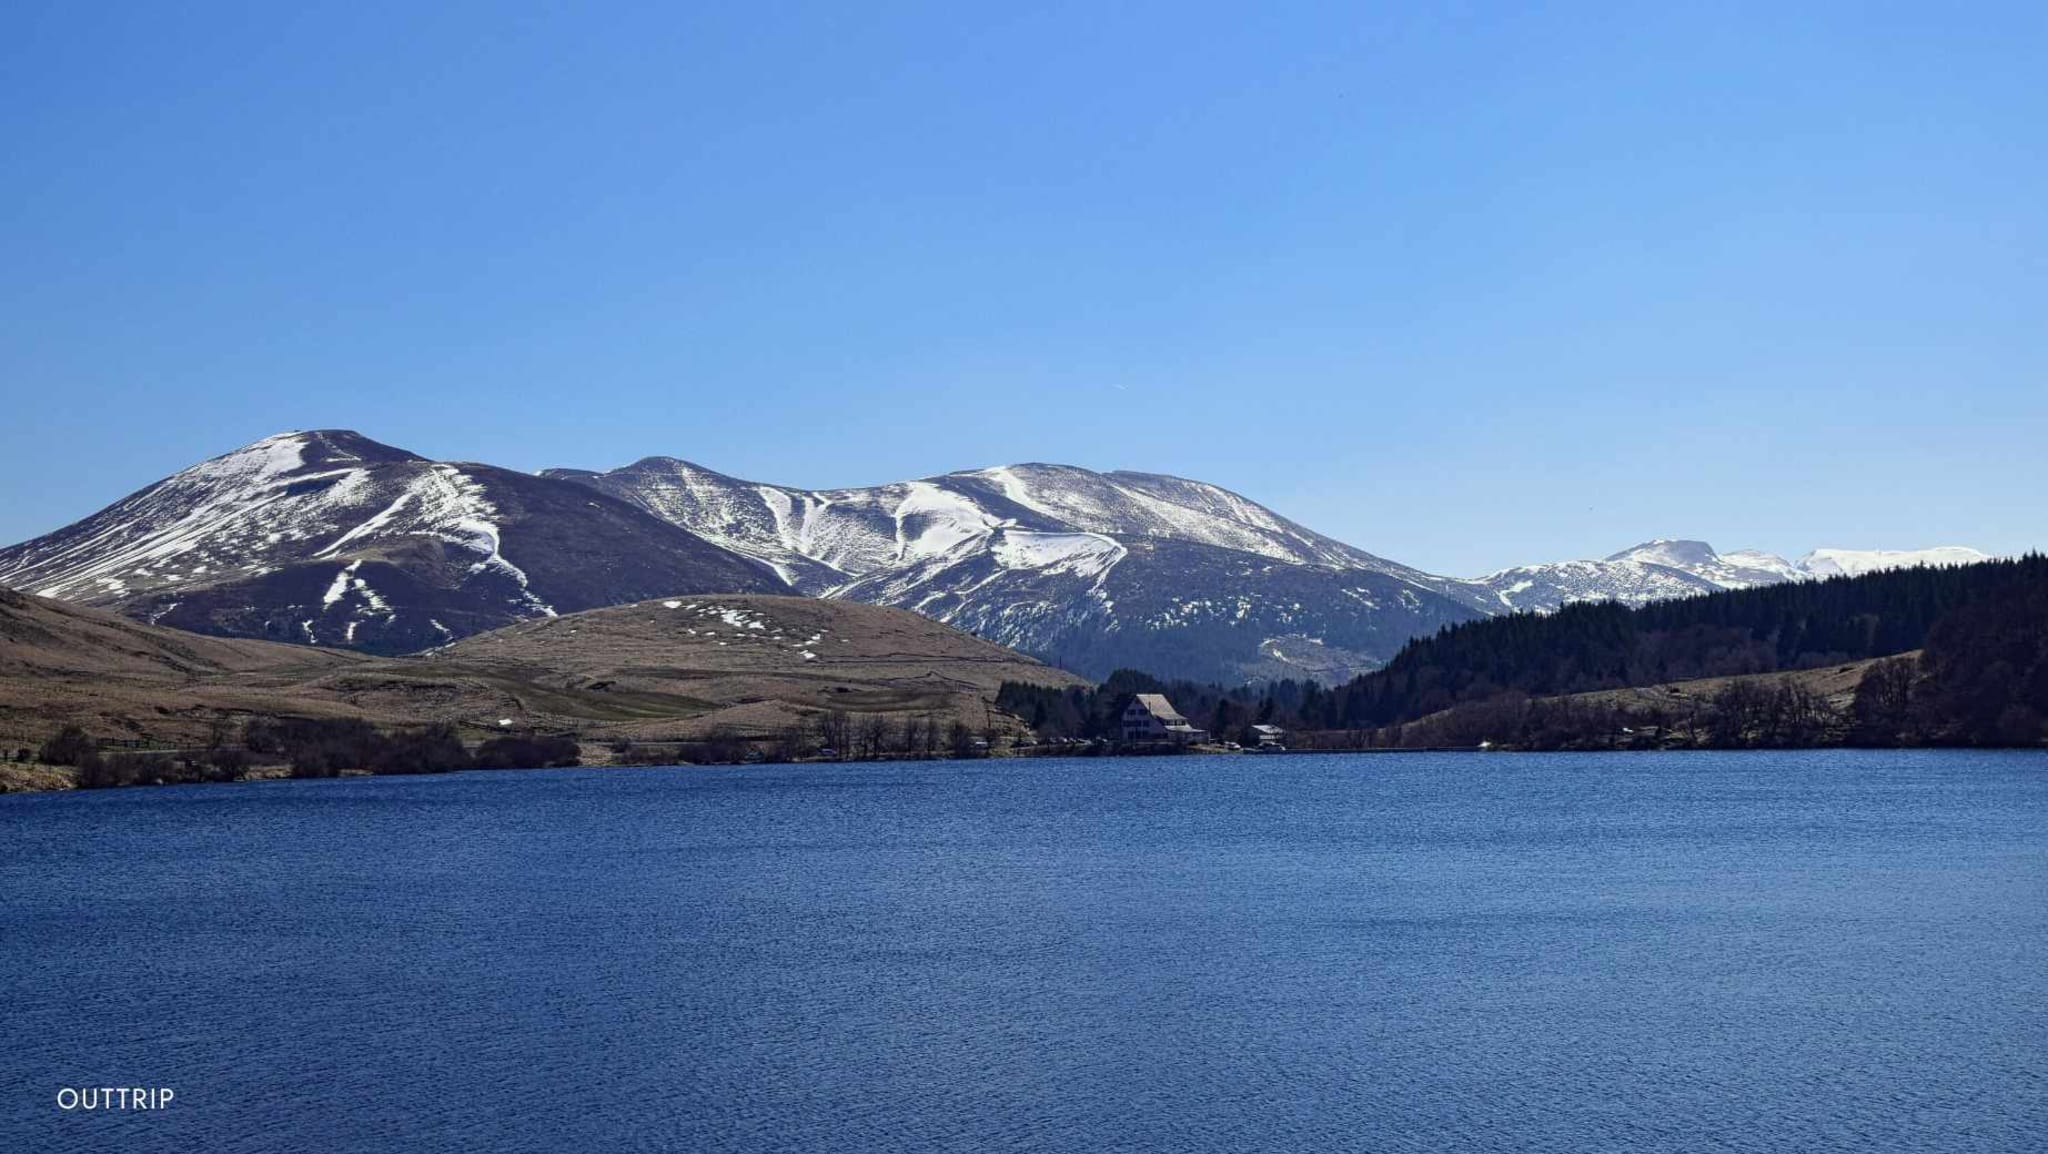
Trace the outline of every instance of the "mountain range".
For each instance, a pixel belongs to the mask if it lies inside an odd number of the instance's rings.
[[[535,475],[474,463],[435,462],[345,430],[282,433],[179,472],[68,527],[0,551],[0,586],[116,610],[134,619],[200,632],[396,654],[425,650],[522,620],[691,593],[793,593],[909,609],[1090,677],[1122,667],[1222,683],[1288,677],[1336,681],[1379,666],[1408,640],[1461,621],[1588,600],[1645,601],[1906,565],[1964,563],[1987,555],[1960,547],[1915,551],[1816,550],[1796,562],[1754,551],[1721,554],[1700,541],[1656,540],[1601,559],[1520,566],[1472,580],[1431,575],[1322,535],[1221,487],[1164,475],[1032,463],[995,467],[865,488],[810,490],[742,480],[675,458],[653,457],[613,470],[550,469]]]

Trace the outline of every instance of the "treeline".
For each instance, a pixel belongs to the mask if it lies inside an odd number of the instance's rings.
[[[44,742],[34,756],[42,764],[75,768],[79,788],[104,788],[134,784],[162,784],[240,780],[254,764],[254,759],[246,749],[216,744],[203,752],[171,754],[158,752],[103,751],[98,741],[73,724]]]
[[[774,733],[746,735],[730,727],[717,727],[702,736],[657,740],[617,740],[609,746],[615,761],[621,764],[656,765],[676,764],[717,765],[759,761],[779,763],[812,760],[909,760],[987,756],[1000,742],[1004,733],[991,716],[979,730],[956,718],[943,719],[932,712],[896,716],[831,709],[795,720]]]
[[[1854,705],[1855,741],[1873,745],[1912,744],[2003,746],[2039,744],[2048,728],[2048,579],[2008,584],[1943,616],[1930,630],[1917,661],[1902,658],[1877,664],[1859,686]]]
[[[1459,704],[1484,701],[1507,695],[1554,696],[1691,679],[1817,668],[1903,652],[1927,645],[1936,625],[1968,606],[1984,604],[1992,620],[2009,610],[2008,594],[2048,586],[2048,557],[2033,556],[1961,567],[1917,568],[1719,593],[1631,608],[1612,603],[1573,604],[1547,616],[1525,613],[1455,626],[1405,646],[1386,667],[1335,689],[1335,712],[1340,726],[1378,726],[1413,720]],[[1984,639],[1980,631],[1972,631],[1965,645]]]
[[[1850,716],[1800,682],[1788,679],[1737,679],[1711,694],[1626,703],[1603,697],[1532,698],[1516,692],[1451,708],[1415,721],[1374,728],[1301,735],[1294,743],[1301,747],[1439,749],[1490,746],[1526,750],[1807,748],[1843,744],[1849,732]]]
[[[498,735],[483,742],[472,752],[462,741],[454,725],[431,725],[418,729],[387,732],[362,719],[256,719],[245,730],[245,743],[251,751],[279,756],[289,763],[293,777],[333,777],[345,770],[363,770],[378,774],[427,774],[469,769],[544,768],[574,766],[580,762],[579,742],[567,736]]]
[[[287,765],[291,776],[301,778],[335,777],[345,771],[391,774],[439,773],[465,769],[539,768],[579,765],[581,749],[575,739],[563,736],[499,735],[470,750],[451,725],[387,732],[362,719],[255,718],[246,723],[238,744],[227,744],[218,730],[206,749],[173,753],[110,751],[76,725],[66,727],[40,747],[35,758],[46,764],[74,768],[80,788],[241,780],[258,764]]]
[[[1253,724],[1272,724],[1287,728],[1335,728],[1332,693],[1313,681],[1284,680],[1255,686],[1225,687],[1182,680],[1165,681],[1136,670],[1117,670],[1099,686],[1058,688],[1008,681],[999,686],[996,707],[1025,721],[1041,739],[1115,739],[1120,733],[1122,712],[1136,693],[1162,693],[1195,726],[1206,729],[1213,740],[1257,744],[1256,737],[1247,732]]]

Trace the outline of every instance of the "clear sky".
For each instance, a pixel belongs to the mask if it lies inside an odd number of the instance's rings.
[[[348,427],[436,458],[601,467],[668,453],[742,476],[808,486],[855,485],[1024,459],[1174,473],[1224,484],[1362,548],[1442,573],[1609,552],[1651,536],[1700,536],[1723,548],[2048,546],[2048,4],[933,4],[51,4],[13,0],[0,14],[0,541],[46,532],[193,461],[285,428]]]

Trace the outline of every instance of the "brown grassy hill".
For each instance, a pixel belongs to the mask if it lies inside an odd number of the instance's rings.
[[[207,636],[139,623],[106,611],[0,589],[0,746],[33,745],[66,723],[76,723],[101,738],[187,742],[202,739],[217,716],[281,709],[303,683],[340,670],[375,664],[375,659],[349,652]]]
[[[428,668],[453,667],[475,674],[524,679],[531,692],[529,707],[545,711],[571,704],[585,717],[604,720],[604,732],[654,737],[675,730],[670,720],[687,717],[694,733],[725,724],[747,733],[764,733],[786,722],[792,711],[830,709],[899,715],[929,712],[982,725],[984,708],[1004,680],[1059,686],[1083,684],[1082,679],[908,611],[847,602],[766,594],[665,599],[512,626],[456,643],[421,660]]]
[[[1792,685],[1802,688],[1838,710],[1847,712],[1863,679],[1872,667],[1893,657],[1864,659],[1821,668],[1679,681],[1664,684],[1570,695],[1568,699],[1578,704],[1610,706],[1634,716],[1684,709],[1694,703],[1709,701],[1737,682],[1764,688]],[[1917,658],[1918,650],[1897,656]]]
[[[1809,700],[1821,744],[1839,739],[1850,722],[1850,711],[1859,686],[1872,669],[1891,658],[1870,658],[1812,669],[1684,680],[1660,684],[1530,699],[1525,698],[1460,704],[1400,726],[1401,744],[1418,747],[1468,747],[1483,741],[1512,745],[1525,738],[1531,709],[1550,712],[1554,723],[1572,731],[1579,748],[1606,748],[1625,726],[1641,734],[1659,734],[1658,745],[1687,746],[1708,743],[1731,690],[1745,690],[1753,703],[1792,689]],[[1340,747],[1359,738],[1356,733],[1317,734],[1322,742]],[[1568,720],[1556,721],[1560,710]],[[1914,658],[1918,651],[1899,656]]]
[[[688,597],[603,609],[508,627],[418,657],[378,658],[343,651],[201,636],[19,593],[0,591],[0,746],[32,745],[71,722],[97,737],[184,746],[204,741],[220,723],[256,716],[358,716],[386,726],[452,722],[476,734],[506,729],[575,730],[590,738],[699,736],[721,726],[746,734],[769,734],[825,709],[896,715],[926,714],[984,725],[997,687],[1004,679],[1066,686],[1080,679],[910,612],[860,604],[778,596]]]
[[[374,660],[353,652],[202,635],[139,623],[111,612],[0,588],[0,678],[97,676],[152,682],[226,673],[294,673],[335,668]]]

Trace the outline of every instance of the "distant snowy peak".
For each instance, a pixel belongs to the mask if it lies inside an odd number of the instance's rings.
[[[1991,555],[1973,548],[1961,546],[1943,546],[1917,550],[1854,550],[1827,548],[1813,550],[1800,559],[1800,571],[1815,578],[1841,575],[1854,576],[1883,570],[1921,566],[1946,566],[1972,564],[1993,559]]]
[[[1778,583],[1799,576],[1798,569],[1782,557],[1756,550],[1745,550],[1721,555],[1708,542],[1693,540],[1656,539],[1609,556],[1607,561],[1632,561],[1669,568],[1704,580],[1718,588],[1731,589]]]
[[[1679,568],[1701,565],[1711,565],[1719,560],[1719,554],[1705,541],[1658,538],[1608,556],[1607,561],[1633,560]]]
[[[1754,576],[1753,584],[1767,584],[1798,579],[1805,575],[1803,570],[1796,564],[1780,556],[1759,550],[1740,550],[1720,555],[1720,560],[1740,571]]]
[[[1796,562],[1757,549],[1720,553],[1704,541],[1657,538],[1601,559],[1560,562],[1511,568],[1473,582],[1489,592],[1503,609],[1549,611],[1569,602],[1614,600],[1634,605],[1681,596],[1920,565],[1966,564],[1990,559],[1989,555],[1963,546],[1917,550],[1815,550]]]
[[[1493,598],[1493,613],[1523,611],[1551,612],[1566,603],[1586,601],[1617,601],[1633,605],[1715,591],[1722,587],[1707,579],[1672,567],[1630,559],[1565,561],[1510,568],[1471,582]]]

